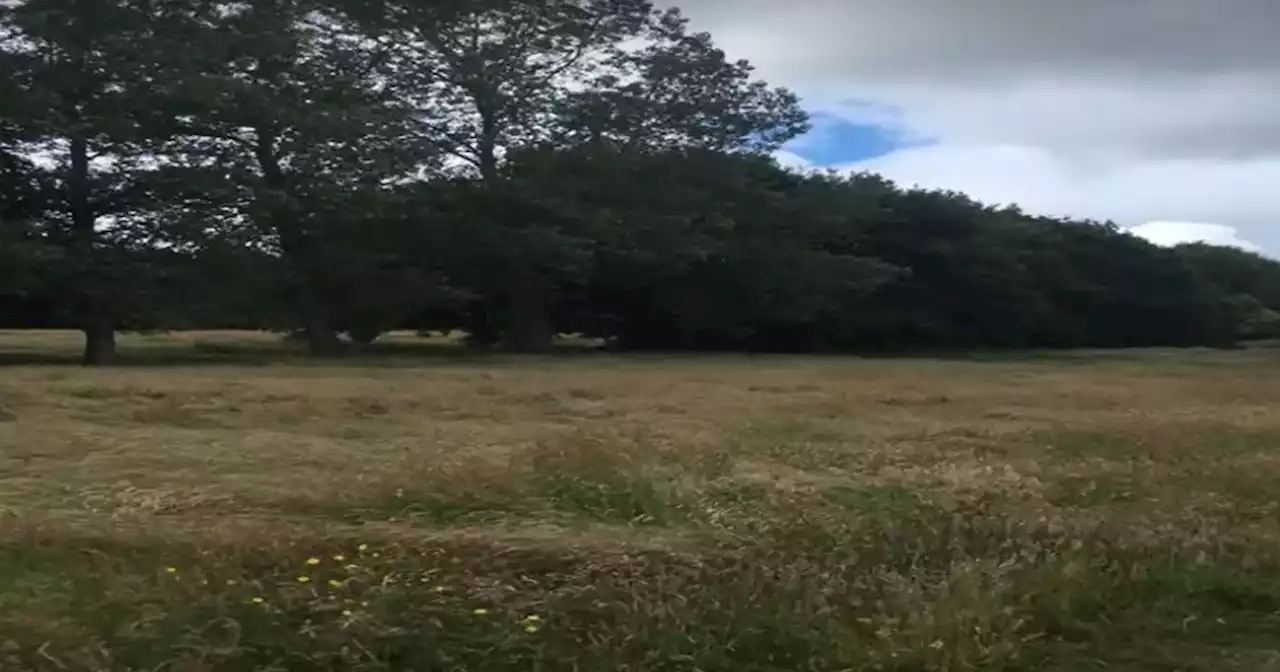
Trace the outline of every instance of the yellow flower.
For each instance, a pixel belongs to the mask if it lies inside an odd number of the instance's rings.
[[[310,582],[311,578],[305,575],[300,575],[295,579],[300,583],[306,583]]]
[[[346,559],[344,555],[340,554],[338,554],[333,556],[333,560],[337,562],[342,562]]]
[[[446,587],[444,586],[434,586],[433,591],[437,593],[442,593],[446,591]]]
[[[524,629],[528,633],[535,633],[539,631],[539,626],[531,624],[527,624]]]
[[[344,566],[344,569],[348,571],[353,571],[356,569],[358,569],[358,565],[354,564],[348,564]]]
[[[169,566],[165,568],[166,572],[171,574],[176,573],[178,572],[177,568],[172,566]]]
[[[541,622],[541,617],[535,614],[531,614],[527,616],[523,619],[527,622],[532,623]]]
[[[320,558],[312,557],[306,560],[306,564],[309,566],[315,566],[321,563]]]
[[[380,553],[376,552],[375,552],[371,555],[375,558],[380,558]]]
[[[473,614],[480,616],[486,615],[490,612],[484,608],[477,608],[473,610]]]
[[[341,582],[334,579],[329,579],[328,583],[331,587],[338,588],[343,585]]]
[[[349,610],[344,610],[341,612],[344,617],[348,617],[352,616],[352,612]]]
[[[365,551],[368,547],[367,544],[362,543],[357,546],[357,550],[361,551]]]
[[[256,604],[262,604],[265,602],[264,598],[260,597],[253,597],[251,601]]]
[[[229,586],[233,586],[237,585],[237,581],[233,579],[227,579],[225,584]]]

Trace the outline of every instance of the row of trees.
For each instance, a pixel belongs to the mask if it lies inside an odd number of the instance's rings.
[[[854,350],[922,347],[1220,345],[1274,333],[1280,307],[1280,264],[1241,251],[1203,246],[1161,249],[1103,223],[1046,219],[978,203],[960,194],[901,188],[875,175],[802,174],[781,169],[768,155],[808,127],[794,95],[756,80],[748,64],[728,59],[706,34],[691,32],[677,10],[658,10],[647,0],[20,0],[0,7],[0,318],[10,326],[73,326],[84,331],[86,363],[109,362],[118,330],[229,326],[298,331],[317,356],[339,353],[343,337],[367,343],[391,328],[464,329],[475,343],[528,351],[546,349],[557,331],[606,337],[623,347],[673,349]]]

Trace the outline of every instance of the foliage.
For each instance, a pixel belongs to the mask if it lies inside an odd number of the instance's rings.
[[[1220,291],[1228,296],[1229,308],[1238,323],[1241,337],[1251,339],[1280,338],[1280,265],[1273,259],[1238,248],[1197,243],[1178,246],[1177,250],[1198,273],[1216,286]]]
[[[1256,254],[1202,245],[1163,250],[1105,223],[1036,217],[950,192],[904,189],[878,176],[790,172],[766,156],[808,127],[795,94],[755,79],[750,64],[731,59],[673,9],[660,9],[648,0],[379,0],[277,0],[239,4],[206,0],[21,0],[3,9],[0,98],[0,284],[8,324],[83,328],[88,362],[110,360],[115,330],[225,325],[300,333],[314,354],[336,354],[346,339],[367,345],[389,329],[464,330],[474,343],[537,352],[563,331],[601,337],[622,348],[877,351],[927,348],[1223,345],[1275,335],[1280,308],[1280,263]]]
[[[35,168],[30,161],[9,151],[9,143],[4,143],[0,135],[0,296],[9,301],[16,296],[22,296],[39,288],[41,267],[48,262],[47,256],[53,253],[43,241],[36,223],[42,209],[42,188]]]

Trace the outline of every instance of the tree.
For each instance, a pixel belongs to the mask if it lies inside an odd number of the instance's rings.
[[[512,350],[539,351],[548,348],[554,331],[549,312],[555,267],[575,258],[572,237],[556,231],[558,217],[502,174],[503,155],[549,144],[560,124],[556,114],[566,93],[619,51],[620,45],[643,34],[653,11],[648,0],[483,0],[479,2],[425,2],[410,0],[388,2],[364,19],[399,49],[395,51],[396,71],[419,115],[418,138],[453,160],[447,172],[479,178],[475,185],[455,183],[454,203],[464,205],[466,224],[450,229],[447,246],[451,251],[447,272],[477,292],[470,309],[476,340],[485,341],[502,333]]]
[[[172,138],[164,145],[165,172],[187,189],[183,202],[202,216],[216,216],[223,230],[217,234],[264,253],[284,264],[286,304],[294,305],[314,355],[336,355],[343,299],[350,284],[380,268],[390,243],[373,230],[398,218],[378,215],[381,200],[394,198],[395,184],[431,158],[407,132],[407,105],[387,80],[385,51],[365,39],[331,4],[314,0],[277,0],[231,5],[210,0],[197,3],[188,15],[189,43],[164,82],[166,135]]]
[[[810,129],[809,119],[793,93],[754,78],[754,68],[745,60],[730,61],[707,32],[689,33],[687,21],[677,9],[651,12],[643,34],[644,47],[627,49],[617,44],[602,60],[603,66],[583,74],[590,84],[566,87],[556,99],[555,145],[602,144],[631,151],[687,149],[726,152],[770,153]]]
[[[141,0],[24,0],[0,6],[0,68],[6,75],[0,111],[15,153],[37,157],[41,181],[49,185],[43,213],[30,221],[39,229],[31,235],[59,250],[58,263],[47,276],[52,291],[65,297],[75,322],[85,334],[84,363],[105,364],[115,358],[115,333],[129,318],[147,312],[144,288],[152,285],[146,256],[151,252],[146,229],[148,162],[141,118],[151,102],[150,87],[164,51],[155,7]]]
[[[799,176],[782,171],[769,157],[693,149],[642,152],[586,147],[543,155],[536,164],[523,157],[514,162],[523,172],[541,168],[542,197],[556,202],[555,211],[574,214],[586,261],[579,277],[562,281],[561,316],[575,331],[603,336],[631,348],[703,348],[804,349],[824,346],[866,296],[897,271],[858,253],[859,210],[849,207],[843,182],[822,176]]]
[[[1272,310],[1280,310],[1280,261],[1249,251],[1234,247],[1218,246],[1201,243],[1179,245],[1174,249],[1205,278],[1219,287],[1228,294],[1253,296],[1265,307]]]
[[[649,0],[387,0],[378,3],[358,2],[348,3],[365,28],[390,47],[392,70],[407,100],[419,112],[417,134],[423,141],[454,160],[451,172],[462,168],[486,180],[495,179],[504,152],[550,143],[557,126],[556,114],[565,95],[616,57],[625,42],[644,36],[654,10]]]
[[[1123,231],[1113,223],[1044,219],[1034,219],[1029,240],[1029,265],[1037,286],[1050,302],[1054,321],[1043,326],[1038,344],[1057,346],[1130,347],[1207,345],[1226,346],[1235,340],[1225,295],[1175,253]]]
[[[503,169],[503,158],[582,145],[623,142],[634,152],[689,148],[723,151],[769,151],[805,129],[806,120],[793,95],[752,80],[748,64],[728,61],[705,34],[689,35],[678,11],[656,11],[649,0],[495,0],[431,3],[402,0],[387,2],[365,19],[384,40],[396,44],[396,69],[420,114],[419,138],[457,161],[451,171],[477,176],[467,218],[483,224],[455,231],[450,250],[469,250],[452,258],[467,260],[449,272],[482,296],[473,309],[479,324],[494,324],[488,314],[501,313],[502,332],[512,350],[546,350],[554,330],[549,313],[560,281],[581,263],[581,240],[566,219],[542,197],[543,186]],[[647,45],[638,51],[628,48],[638,40]]]

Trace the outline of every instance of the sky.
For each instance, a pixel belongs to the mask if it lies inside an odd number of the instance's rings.
[[[745,0],[684,0],[679,3],[695,29],[708,30],[731,57],[750,59],[763,79],[796,91],[814,117],[814,131],[786,146],[778,157],[787,165],[876,171],[906,186],[955,189],[992,204],[1016,203],[1032,213],[1111,220],[1161,245],[1200,240],[1280,255],[1280,0]]]

